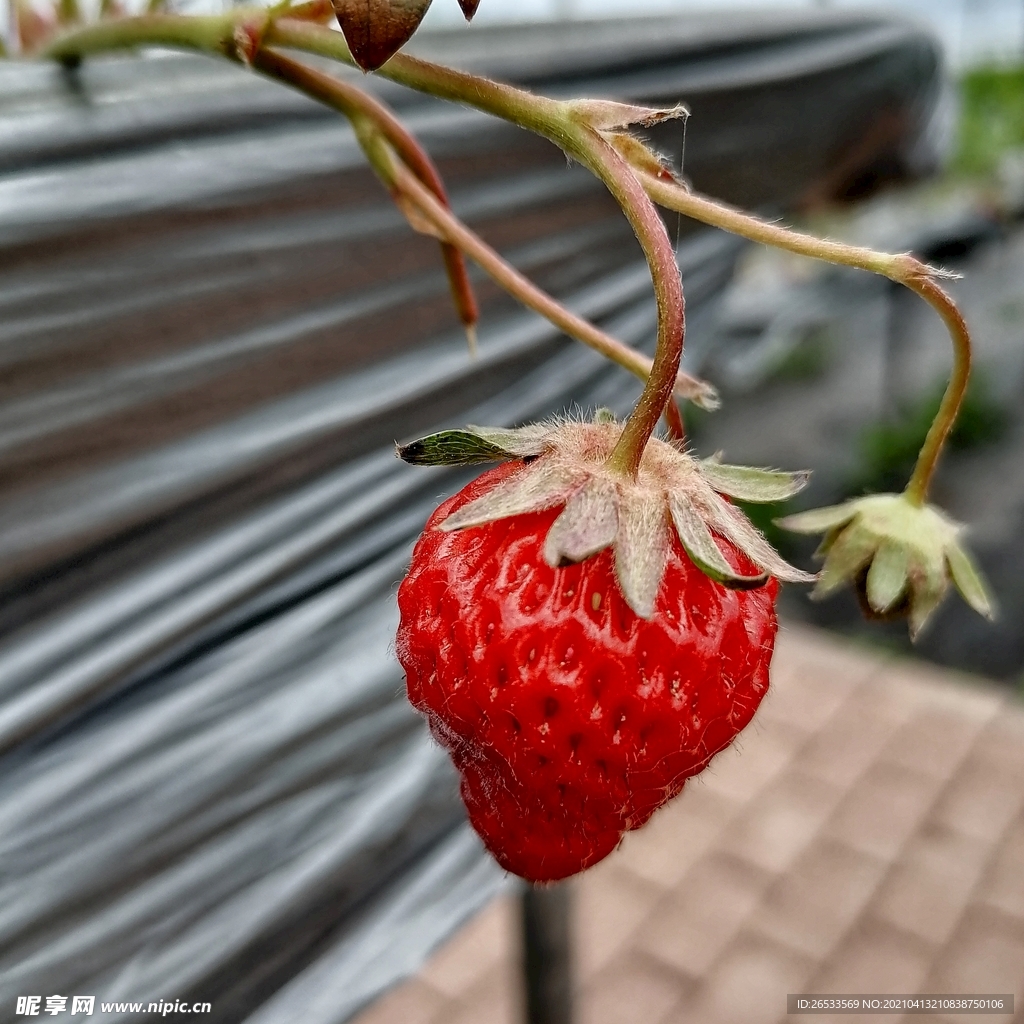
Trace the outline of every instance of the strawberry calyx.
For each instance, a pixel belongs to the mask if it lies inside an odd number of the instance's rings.
[[[951,581],[971,608],[990,620],[995,618],[996,606],[983,577],[959,539],[964,527],[933,506],[916,504],[907,494],[875,494],[848,501],[842,504],[796,514],[776,521],[781,528],[804,534],[825,533],[816,556],[825,560],[812,599],[826,598],[845,582],[851,582],[866,613],[873,618],[907,618],[911,640],[916,640],[944,598]]]
[[[551,567],[583,561],[608,547],[613,548],[617,581],[629,606],[640,618],[651,619],[667,561],[674,531],[692,562],[710,578],[731,589],[753,589],[764,585],[771,576],[790,582],[813,582],[815,577],[787,564],[728,497],[755,502],[774,502],[793,496],[807,484],[809,473],[789,473],[722,464],[717,458],[702,460],[656,437],[647,444],[636,479],[627,477],[606,465],[624,426],[602,409],[592,422],[556,421],[511,429],[472,426],[433,434],[399,447],[397,454],[407,462],[420,465],[460,465],[517,459],[525,462],[523,468],[446,518],[437,528],[446,531],[466,529],[507,518],[564,505],[545,538],[543,557]],[[763,572],[746,576],[732,567],[714,539],[716,533],[744,553]]]

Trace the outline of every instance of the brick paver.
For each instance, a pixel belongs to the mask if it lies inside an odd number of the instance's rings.
[[[740,741],[601,865],[573,881],[578,1024],[775,1024],[786,1020],[786,992],[1012,992],[1024,1004],[1024,708],[1006,691],[965,676],[890,658],[807,629],[790,627],[779,636],[770,695]],[[511,1024],[523,1020],[515,898],[505,897],[491,904],[431,958],[419,974],[357,1017],[357,1024]],[[969,1017],[814,1016],[818,1024],[965,1022]]]

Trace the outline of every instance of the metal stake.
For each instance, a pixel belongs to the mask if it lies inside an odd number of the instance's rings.
[[[569,884],[564,882],[553,886],[528,886],[521,897],[525,987],[526,991],[526,1024],[572,1024],[572,1006],[573,998],[570,914],[571,892]]]

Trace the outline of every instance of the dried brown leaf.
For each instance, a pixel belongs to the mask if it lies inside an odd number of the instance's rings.
[[[335,12],[354,60],[365,71],[376,70],[398,51],[415,32],[430,5],[431,0],[333,0]]]

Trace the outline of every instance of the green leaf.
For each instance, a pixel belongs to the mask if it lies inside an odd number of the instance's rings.
[[[686,501],[672,496],[670,500],[671,515],[682,545],[693,562],[705,575],[731,589],[755,589],[765,584],[770,576],[767,572],[756,576],[747,576],[737,573],[729,564],[715,542],[713,536],[698,512]]]
[[[947,547],[945,554],[951,577],[957,589],[970,607],[989,620],[995,620],[997,613],[995,602],[987,587],[983,577],[966,550],[956,542]]]
[[[543,438],[548,434],[548,427],[539,424],[516,430],[470,426],[466,428],[438,432],[397,447],[398,457],[411,464],[457,466],[540,456],[545,449]]]
[[[810,471],[786,472],[741,466],[725,465],[716,460],[704,460],[701,464],[702,474],[715,491],[743,501],[758,503],[769,503],[787,500],[805,488],[810,478]]]

